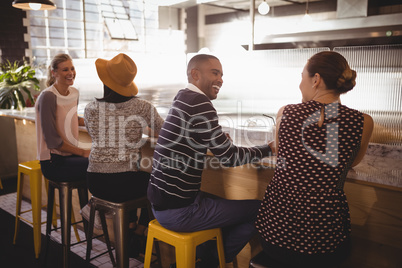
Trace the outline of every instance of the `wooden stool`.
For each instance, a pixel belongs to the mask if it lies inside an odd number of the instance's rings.
[[[100,212],[102,227],[104,233],[109,254],[111,258],[114,267],[121,268],[129,268],[128,244],[129,216],[130,212],[139,208],[147,208],[150,212],[150,204],[147,198],[144,197],[120,203],[117,203],[105,200],[92,196],[91,201],[90,218],[87,239],[88,237],[87,246],[86,259],[88,262],[92,259],[90,257],[92,246],[92,242],[94,219],[96,209]],[[115,246],[117,266],[115,266],[114,259],[110,248],[105,217],[105,212],[113,215]]]
[[[47,255],[51,233],[53,231],[60,228],[51,229],[51,223],[52,219],[55,190],[57,188],[59,192],[60,211],[62,244],[63,268],[69,268],[69,259],[70,247],[83,242],[86,242],[86,240],[81,241],[71,244],[71,226],[83,222],[86,235],[87,231],[87,222],[84,220],[72,223],[71,219],[72,207],[72,190],[77,189],[79,195],[80,207],[84,207],[88,202],[88,192],[86,180],[69,182],[58,182],[49,180],[48,201],[47,214],[46,235],[45,260]]]
[[[221,229],[219,228],[193,232],[175,232],[162,227],[156,220],[152,220],[149,224],[145,258],[144,263],[144,268],[150,268],[150,264],[154,239],[162,241],[175,247],[177,268],[194,268],[196,259],[196,247],[206,241],[216,239],[219,258],[220,267],[225,268],[225,260],[223,243]]]
[[[17,237],[19,232],[20,220],[27,222],[33,225],[34,246],[35,256],[37,259],[40,253],[41,247],[41,225],[45,223],[41,221],[41,210],[43,206],[41,201],[42,193],[42,176],[40,163],[37,159],[33,161],[23,162],[18,165],[17,197],[16,204],[16,212],[15,231],[14,235],[13,244],[16,244]],[[32,209],[21,211],[23,181],[21,175],[24,174],[30,177],[31,203]],[[32,211],[32,222],[20,215]],[[52,220],[54,226],[57,226],[57,216],[54,212],[54,216]],[[74,230],[77,237],[79,238],[78,231],[75,226]],[[45,178],[45,185],[46,191],[48,188],[48,183]],[[73,219],[74,217],[73,213],[72,215]],[[55,210],[55,206],[53,209]]]

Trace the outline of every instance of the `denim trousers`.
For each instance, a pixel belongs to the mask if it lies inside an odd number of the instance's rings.
[[[258,200],[230,200],[219,198],[206,197],[204,193],[199,192],[194,202],[190,205],[186,207],[175,209],[169,209],[160,211],[152,209],[155,217],[162,226],[170,230],[180,232],[191,232],[216,228],[221,228],[222,231],[226,263],[232,262],[236,256],[257,232],[254,224],[261,202]],[[217,258],[216,243],[201,246],[197,248],[197,257],[208,256],[207,250]]]

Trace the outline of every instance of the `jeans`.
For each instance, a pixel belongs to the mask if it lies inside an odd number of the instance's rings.
[[[224,245],[226,262],[232,262],[235,257],[257,232],[254,224],[261,202],[258,200],[228,200],[220,198],[213,198],[207,197],[200,191],[194,202],[189,206],[181,208],[158,211],[153,209],[154,215],[160,224],[164,227],[170,230],[180,232],[193,232],[207,229],[222,228],[223,241]],[[197,247],[197,255],[206,255],[205,251],[211,251],[210,247],[208,250],[205,246],[201,253]],[[216,256],[216,247],[212,253]]]

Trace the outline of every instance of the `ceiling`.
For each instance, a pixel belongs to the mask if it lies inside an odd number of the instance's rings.
[[[250,2],[253,0],[203,0],[206,2],[203,4],[208,5],[222,7],[231,9],[236,10],[250,10]],[[308,1],[309,3],[313,2],[324,1],[322,0],[266,0],[270,7],[289,5],[306,5]],[[172,7],[181,8],[186,8],[197,5],[197,0],[189,0],[178,4],[172,5]],[[256,9],[263,0],[255,0]]]
[[[314,24],[314,28],[305,32],[273,34],[268,35],[260,41],[261,49],[270,49],[279,47],[284,48],[283,44],[287,42],[292,46],[298,46],[305,43],[311,47],[312,42],[315,44],[325,42],[321,45],[330,47],[334,46],[378,44],[389,44],[400,43],[402,39],[402,33],[401,29],[402,21],[401,16],[397,12],[393,12],[394,8],[383,8],[380,14],[374,12],[379,12],[379,7],[391,5],[400,5],[402,0],[360,0],[266,0],[277,17],[284,16],[289,16],[289,14],[301,14],[300,10],[304,11],[308,4],[313,4],[309,7],[312,13],[319,12],[325,12],[325,10],[341,12],[341,19],[322,20],[318,23]],[[220,7],[237,11],[250,11],[250,2],[255,1],[255,9],[264,0],[204,0],[203,5],[213,6],[207,11],[212,14],[211,10],[215,7]],[[197,0],[189,0],[171,6],[175,8],[187,8],[197,6]],[[373,14],[366,16],[371,5],[373,8]],[[217,10],[219,16],[225,12]],[[165,3],[170,0],[160,0]],[[230,20],[231,13],[227,16]],[[220,16],[217,20],[223,20]],[[390,31],[392,36],[387,35]],[[364,11],[366,15],[361,15]],[[268,45],[272,47],[262,47]]]

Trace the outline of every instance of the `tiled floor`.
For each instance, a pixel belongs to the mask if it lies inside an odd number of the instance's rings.
[[[15,216],[16,204],[16,193],[11,193],[4,195],[0,196],[0,206],[2,209]],[[108,254],[105,254],[91,261],[91,263],[100,268],[106,268],[113,267]],[[98,239],[93,239],[93,247],[91,255],[94,256],[105,251],[106,249],[106,244]],[[85,259],[86,249],[86,242],[72,246],[71,251],[75,253],[84,259]],[[130,258],[129,268],[143,268],[143,263],[142,263],[136,259]],[[51,234],[55,241],[61,242],[61,235],[60,230],[51,232]],[[29,210],[31,207],[30,203],[22,200],[21,211]],[[24,219],[32,220],[32,213],[24,213]],[[72,230],[71,244],[77,242],[76,238]],[[80,230],[78,230],[81,239],[85,239],[85,234]],[[46,226],[44,223],[42,226],[42,232],[44,235],[46,230]],[[46,221],[46,213],[42,213],[42,221]],[[58,226],[60,226],[60,220],[58,220]]]

